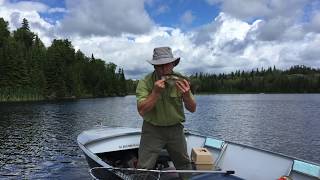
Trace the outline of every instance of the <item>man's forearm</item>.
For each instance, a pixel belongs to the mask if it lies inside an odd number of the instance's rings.
[[[196,110],[196,103],[190,95],[188,92],[187,94],[183,95],[183,98],[184,104],[187,110],[191,112],[195,112]]]
[[[153,109],[160,95],[161,94],[158,94],[153,91],[152,92],[149,96],[148,96],[146,100],[143,101],[138,104],[138,111],[141,116],[143,116],[148,112]]]

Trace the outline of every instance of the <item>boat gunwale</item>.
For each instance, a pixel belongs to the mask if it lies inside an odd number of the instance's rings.
[[[299,158],[292,156],[286,155],[282,153],[276,152],[272,152],[272,151],[261,148],[257,148],[246,144],[242,144],[230,141],[223,140],[214,138],[214,137],[202,135],[195,131],[190,130],[186,130],[185,134],[194,135],[202,137],[206,139],[207,138],[212,138],[216,140],[220,140],[223,141],[222,147],[223,149],[223,146],[227,146],[229,144],[237,145],[238,146],[247,148],[264,152],[274,155],[276,155],[280,157],[287,158],[287,159],[292,161],[292,164],[290,169],[289,174],[293,171],[301,174],[306,175],[310,177],[314,177],[318,179],[320,179],[320,173],[319,176],[316,176],[299,171],[293,169],[294,163],[295,160],[300,161],[313,165],[318,166],[320,169],[320,164]],[[203,147],[205,147],[216,148],[214,147],[208,146],[204,144],[203,143]],[[219,155],[219,161],[222,156],[221,155],[223,154]],[[214,164],[218,164],[220,162],[217,162]]]
[[[80,148],[85,154],[87,156],[103,167],[107,166],[105,165],[110,166],[107,168],[112,167],[114,167],[110,165],[97,156],[98,155],[92,152],[83,145],[80,143],[78,143],[78,144]]]
[[[138,129],[140,128],[128,128],[120,126],[118,127],[110,127],[106,126],[106,127],[91,129],[85,130],[80,133],[77,137],[77,142],[83,144],[81,145],[85,146],[89,144],[93,144],[92,143],[96,142],[109,138],[122,136],[127,135],[133,135],[131,134],[136,133],[141,134],[141,130]],[[127,132],[123,132],[115,134],[110,135],[106,134],[105,135],[95,139],[89,141],[85,143],[81,142],[80,138],[82,137],[80,136],[87,136],[86,133],[88,133],[90,131],[98,130],[102,130],[106,131],[111,128],[115,128],[128,129],[135,130],[137,131]]]
[[[194,135],[206,138],[212,138],[216,140],[220,140],[223,141],[223,145],[226,144],[232,144],[237,145],[239,146],[248,148],[258,150],[269,153],[276,155],[280,155],[280,156],[294,160],[302,161],[307,163],[315,165],[320,167],[320,164],[299,158],[298,158],[294,156],[286,155],[282,153],[278,152],[274,152],[266,149],[261,148],[257,148],[250,145],[237,143],[232,141],[223,140],[214,138],[214,137],[209,136],[205,136],[197,133],[187,131],[185,134]],[[204,144],[203,146],[206,147],[206,146],[212,148],[216,148],[214,147],[208,146]]]
[[[86,147],[87,145],[100,141],[111,138],[124,136],[141,134],[141,129],[137,128],[125,127],[121,126],[117,127],[112,127],[106,126],[104,127],[86,130],[79,134],[77,138],[77,141],[80,147],[84,152],[88,152],[95,157],[94,161],[97,158],[109,166],[114,167],[106,163],[94,153],[93,153],[88,149]],[[276,152],[272,152],[272,151],[261,148],[257,148],[250,145],[237,143],[235,142],[223,140],[215,138],[216,137],[202,135],[197,132],[187,129],[185,129],[185,135],[191,135],[200,137],[205,139],[210,138],[223,141],[222,148],[227,145],[230,144],[263,152],[278,156],[279,157],[285,158],[293,162],[290,170],[289,173],[293,171],[301,174],[320,179],[320,176],[313,176],[313,175],[298,171],[293,169],[294,163],[295,160],[304,162],[313,165],[320,167],[320,164],[292,156],[286,155],[282,153]],[[85,132],[97,130],[106,131],[108,131],[108,129],[115,129],[113,128],[117,128],[134,130],[136,131],[128,132],[124,132],[116,133],[111,135],[105,134],[105,135],[93,140],[91,140],[83,144],[79,139],[80,136],[85,136]],[[205,147],[216,148],[204,144],[203,143],[203,147]]]

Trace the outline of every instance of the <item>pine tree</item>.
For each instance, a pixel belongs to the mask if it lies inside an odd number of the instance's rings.
[[[4,45],[7,41],[9,37],[10,33],[10,31],[8,29],[8,22],[6,21],[2,18],[0,18],[0,48],[3,48]]]
[[[39,37],[30,30],[29,24],[27,19],[23,19],[21,27],[14,31],[12,37],[8,28],[8,23],[2,18],[0,18],[0,101],[15,100],[34,100],[38,97],[45,96],[49,98],[62,98],[75,96],[80,97],[84,95],[100,96],[113,95],[123,95],[127,93],[123,69],[119,69],[119,74],[115,73],[117,65],[110,63],[106,64],[103,60],[95,58],[92,53],[91,58],[86,57],[79,49],[76,54],[70,40],[54,40],[50,47],[46,48]],[[34,99],[27,99],[31,97],[37,97]]]
[[[7,68],[8,60],[8,45],[9,37],[10,33],[8,29],[8,22],[6,21],[2,18],[0,18],[0,89],[2,86],[2,88],[6,86],[8,82],[6,81],[9,81],[7,76],[8,66]]]
[[[38,36],[36,34],[35,38],[35,41],[31,50],[31,59],[29,67],[30,67],[30,75],[31,87],[38,90],[37,91],[37,92],[44,95],[46,84],[44,69],[45,62],[46,56],[46,49],[44,45]]]
[[[66,62],[64,53],[65,51],[65,44],[63,40],[57,40],[55,39],[52,44],[48,49],[47,54],[47,62],[45,67],[45,71],[47,86],[47,94],[49,98],[59,98],[66,97],[67,93],[66,80]]]
[[[126,81],[124,73],[123,68],[119,68],[118,72],[118,76],[119,86],[118,95],[122,95],[121,96],[128,94],[127,93]]]
[[[29,23],[28,23],[27,19],[24,18],[22,23],[22,27],[18,28],[15,32],[14,30],[14,37],[16,41],[20,41],[25,47],[27,49],[31,48],[33,43],[34,37],[35,39],[35,35],[34,33],[30,31]]]

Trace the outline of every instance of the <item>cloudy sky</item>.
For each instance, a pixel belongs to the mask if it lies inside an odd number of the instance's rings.
[[[179,71],[189,75],[196,72],[219,73],[223,72],[227,73],[236,70],[249,70],[264,67],[274,66],[285,69],[293,65],[302,64],[320,69],[320,0],[181,0],[34,0],[30,1],[10,0],[0,0],[0,16],[9,22],[11,31],[21,26],[22,19],[27,17],[32,31],[38,34],[46,46],[50,46],[52,40],[56,38],[66,38],[70,40],[76,49],[81,49],[89,58],[93,52],[96,58],[100,58],[108,62],[112,62],[124,69],[127,78],[140,78],[154,68],[145,61],[152,58],[153,47],[166,46],[172,47],[175,56],[181,57],[181,63],[175,68]]]

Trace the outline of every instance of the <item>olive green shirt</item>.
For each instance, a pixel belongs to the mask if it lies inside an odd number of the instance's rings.
[[[177,124],[185,121],[184,109],[183,105],[182,96],[181,92],[178,91],[175,85],[170,86],[169,84],[166,84],[166,87],[163,92],[162,92],[153,109],[147,112],[143,117],[144,120],[154,125],[159,126],[169,126]],[[142,101],[146,100],[149,95],[152,91],[154,84],[157,79],[155,72],[152,72],[144,77],[144,78],[140,80],[137,86],[136,93],[137,103],[141,103]],[[194,98],[191,92],[189,93],[194,100]]]

